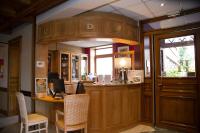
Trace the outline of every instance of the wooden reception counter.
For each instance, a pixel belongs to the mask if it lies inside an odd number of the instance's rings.
[[[141,84],[110,84],[106,85],[90,84],[84,84],[84,86],[86,91],[90,96],[90,103],[88,117],[88,132],[91,133],[116,133],[120,131],[121,130],[129,128],[134,126],[140,121],[140,117],[141,95]],[[61,100],[56,102],[53,100],[48,99],[50,98],[45,98],[43,99],[36,99],[36,112],[39,112],[49,117],[49,121],[53,122],[55,119],[55,110],[60,108],[61,109],[63,108],[63,104]],[[55,102],[50,102],[53,101]]]
[[[85,85],[86,93],[90,94],[90,101],[88,127],[88,132],[91,133],[115,133],[119,132],[119,131],[130,127],[135,125],[140,121],[140,117],[141,95],[141,84],[110,84],[108,85]]]

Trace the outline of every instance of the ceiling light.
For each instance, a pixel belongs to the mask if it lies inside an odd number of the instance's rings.
[[[111,42],[112,42],[114,41],[110,38],[96,38],[93,40],[98,41]]]
[[[166,3],[161,3],[160,5],[162,8],[165,4]]]

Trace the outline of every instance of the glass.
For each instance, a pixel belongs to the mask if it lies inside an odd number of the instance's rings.
[[[69,81],[69,54],[61,53],[61,79],[62,77],[65,81]]]
[[[160,40],[160,66],[161,76],[164,77],[192,77],[196,76],[195,63],[195,59],[194,40],[194,35],[187,35],[189,36],[185,36],[173,38],[164,39]]]
[[[82,55],[81,60],[81,75],[87,75],[88,71],[87,73],[87,57],[83,57]]]
[[[145,36],[144,39],[144,59],[145,63],[144,61],[145,67],[144,71],[145,69],[145,77],[150,77],[151,75],[151,71],[150,73],[151,68],[150,59],[150,37],[149,36]]]
[[[72,55],[72,63],[71,61],[72,65],[72,68],[71,66],[72,72],[72,80],[79,80],[79,58],[81,58],[77,55]]]
[[[113,69],[113,58],[111,57],[107,57],[105,58],[97,58],[96,61],[96,69],[97,75],[112,75]]]
[[[96,55],[100,55],[111,54],[113,53],[113,48],[107,48],[103,49],[97,49],[96,51]]]

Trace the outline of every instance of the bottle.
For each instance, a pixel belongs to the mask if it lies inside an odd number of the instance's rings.
[[[89,80],[92,80],[93,78],[93,77],[92,73],[89,73]]]
[[[93,77],[93,80],[96,84],[98,82],[97,79],[97,74],[95,73]]]

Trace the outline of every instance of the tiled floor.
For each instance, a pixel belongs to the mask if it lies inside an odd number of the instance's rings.
[[[121,132],[122,133],[181,133],[179,132],[172,131],[165,129],[160,129],[156,128],[156,129],[146,125],[144,125],[140,124],[142,125],[137,125],[137,126],[131,129]],[[14,124],[4,128],[0,129],[0,133],[19,133],[19,129],[20,127],[19,123],[15,124]],[[49,127],[49,133],[56,133],[55,128],[55,126],[51,125]]]
[[[147,132],[151,132],[156,130],[153,128],[153,127],[145,125],[137,125],[137,126],[131,129],[121,132],[122,133],[136,133]]]
[[[19,133],[20,131],[20,125],[21,124],[17,123],[6,127],[2,129],[0,129],[0,133]],[[49,129],[48,133],[56,133],[55,128],[55,127],[51,125],[50,127],[49,125]]]
[[[153,127],[142,124],[141,124],[139,125],[138,125],[131,129],[121,132],[122,133],[180,133],[182,132],[173,131],[166,129],[157,128],[153,128]]]

